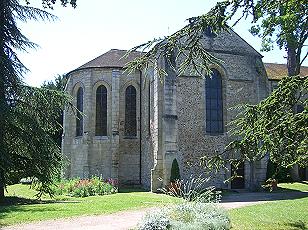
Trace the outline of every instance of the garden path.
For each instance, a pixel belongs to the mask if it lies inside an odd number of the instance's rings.
[[[158,208],[146,208],[139,210],[131,210],[119,212],[107,215],[89,216],[75,217],[64,219],[52,220],[26,224],[3,227],[3,230],[65,230],[123,230],[132,229],[136,226],[140,219],[144,216],[146,212],[151,212]],[[308,192],[277,193],[245,193],[228,194],[219,205],[227,209],[238,208],[246,206],[268,202],[275,200],[294,199],[292,198],[306,197],[308,196]]]

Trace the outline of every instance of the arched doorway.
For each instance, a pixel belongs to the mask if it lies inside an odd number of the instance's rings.
[[[242,163],[241,162],[236,170],[234,166],[235,165],[231,165],[231,175],[234,175],[236,171],[236,173],[239,177],[234,178],[231,182],[231,189],[244,189],[245,187],[245,166],[243,162]]]

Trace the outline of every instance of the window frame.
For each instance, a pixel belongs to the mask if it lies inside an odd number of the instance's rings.
[[[125,92],[125,100],[124,123],[124,134],[125,138],[137,138],[137,90],[135,86],[131,85],[130,85],[126,87]],[[130,123],[133,122],[133,124],[127,124]],[[130,126],[132,127],[127,127]]]
[[[82,137],[83,135],[84,128],[83,126],[84,124],[83,119],[83,115],[82,115],[84,108],[84,92],[83,87],[80,86],[77,91],[76,96],[76,107],[77,109],[76,114],[76,118],[75,135],[77,137]]]
[[[211,69],[211,76],[207,76],[205,80],[205,133],[209,135],[223,135],[225,131],[224,122],[224,116],[223,85],[223,81],[221,73],[216,69]]]
[[[97,137],[101,137],[108,136],[108,90],[106,86],[102,84],[97,87],[95,93],[95,136]],[[101,107],[98,107],[99,103]],[[98,99],[100,100],[98,103]],[[98,109],[100,108],[100,112]],[[101,92],[98,91],[101,90]],[[100,118],[100,123],[99,121]]]

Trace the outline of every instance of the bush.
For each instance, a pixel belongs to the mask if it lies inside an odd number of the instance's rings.
[[[227,230],[231,228],[230,220],[225,210],[212,203],[188,202],[183,203],[175,206],[168,209],[160,210],[156,212],[146,215],[143,219],[141,223],[138,227],[139,230],[148,230],[152,229],[163,230],[167,229],[182,230]]]
[[[165,194],[177,197],[182,198],[187,201],[192,201],[204,203],[216,203],[220,202],[221,198],[221,191],[216,191],[214,186],[206,187],[207,184],[210,179],[211,178],[204,178],[201,174],[200,176],[195,178],[196,177],[191,176],[188,180],[176,180],[175,182],[171,182],[169,185],[164,188],[158,190]]]
[[[278,189],[277,183],[278,185],[278,183],[276,179],[268,178],[270,179],[265,180],[267,181],[262,185],[263,188],[270,191],[271,192]]]
[[[104,180],[101,178],[97,177],[93,177],[90,179],[80,179],[62,180],[56,183],[56,184],[53,189],[55,195],[67,195],[75,197],[85,197],[99,195],[106,195],[116,193],[118,190],[117,185],[117,181],[112,179]]]
[[[215,187],[205,187],[210,178],[205,178],[201,175],[196,178],[192,177],[187,181],[181,180],[177,180],[165,188],[159,189],[164,193],[173,196],[180,197],[183,199],[183,203],[171,207],[167,209],[159,210],[156,212],[146,215],[138,227],[139,230],[162,230],[166,229],[183,230],[227,230],[231,228],[230,224],[230,220],[225,210],[217,206],[216,203],[220,201],[221,197],[221,192],[215,191]]]
[[[180,176],[180,172],[178,163],[176,159],[174,159],[172,163],[171,171],[170,182],[174,182],[181,179]]]
[[[212,203],[187,202],[176,206],[176,207],[171,210],[171,229],[186,230],[186,229],[215,230],[226,230],[231,228],[230,224],[230,220],[225,210]]]
[[[138,229],[141,230],[162,230],[169,229],[170,225],[170,221],[166,215],[167,214],[163,211],[161,209],[158,213],[157,211],[155,212],[147,213],[145,217],[143,218],[141,223],[138,225]]]
[[[273,163],[269,158],[267,165],[267,170],[266,179],[275,179],[280,183],[286,183],[293,182],[293,180],[291,176],[290,170],[289,168],[285,168],[280,166],[280,167],[275,163]]]

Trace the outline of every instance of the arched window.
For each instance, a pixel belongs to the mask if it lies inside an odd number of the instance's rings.
[[[220,74],[217,70],[213,69],[212,72],[211,77],[206,77],[205,91],[206,101],[206,132],[216,134],[223,133],[223,108],[222,87],[222,79]]]
[[[107,90],[105,86],[102,85],[98,87],[96,91],[96,118],[95,135],[98,136],[107,136]]]
[[[83,112],[83,89],[84,88],[80,87],[77,92],[77,109],[76,126],[76,136],[82,136],[83,134],[83,117],[81,113]]]
[[[125,136],[137,136],[137,129],[136,110],[136,90],[134,86],[129,86],[126,88],[125,95],[125,133],[124,131]]]

